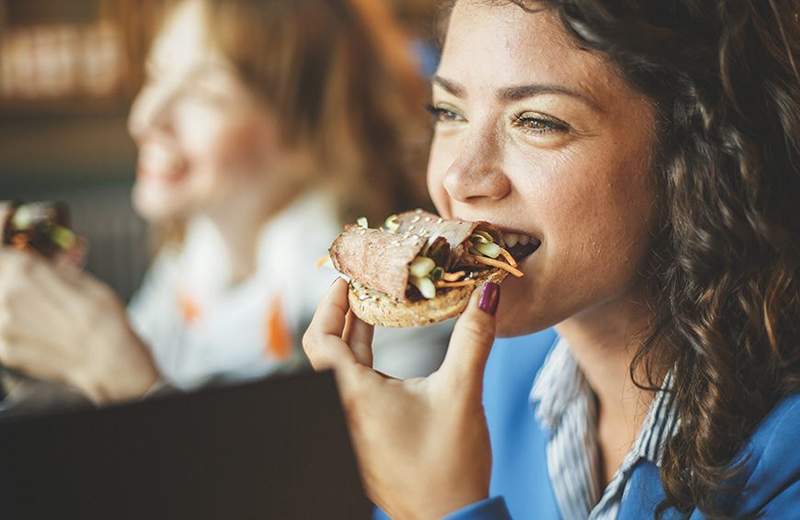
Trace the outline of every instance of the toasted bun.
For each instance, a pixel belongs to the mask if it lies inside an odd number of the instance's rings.
[[[433,299],[424,299],[411,302],[397,300],[383,293],[372,290],[356,282],[351,282],[348,295],[350,307],[360,319],[370,324],[385,327],[414,327],[432,324],[457,316],[463,312],[475,287],[484,282],[501,283],[508,276],[507,272],[497,269],[491,269],[480,273],[476,278],[477,285],[454,288],[444,291]]]

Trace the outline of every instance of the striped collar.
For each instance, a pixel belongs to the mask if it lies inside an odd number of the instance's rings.
[[[676,411],[670,390],[672,386],[672,373],[668,374],[660,391],[656,393],[633,447],[604,491],[599,490],[600,472],[597,432],[597,405],[595,396],[571,353],[566,341],[562,339],[553,348],[534,382],[530,397],[537,419],[550,434],[547,450],[548,469],[558,503],[564,518],[587,518],[596,519],[615,518],[626,489],[633,466],[641,459],[645,459],[660,467],[666,442],[674,435],[677,426]]]

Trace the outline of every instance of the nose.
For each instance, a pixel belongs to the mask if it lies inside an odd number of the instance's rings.
[[[453,200],[464,203],[473,203],[484,200],[498,201],[507,196],[511,190],[511,184],[502,167],[502,147],[494,129],[486,129],[470,137],[466,135],[463,139],[457,155],[447,170],[443,183],[445,189]]]
[[[151,84],[146,84],[137,95],[132,105],[128,120],[128,129],[132,137],[137,141],[153,130],[163,130],[167,125],[169,107],[174,96],[170,89]]]

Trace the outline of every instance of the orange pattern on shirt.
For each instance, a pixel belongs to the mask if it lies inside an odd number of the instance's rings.
[[[292,339],[292,335],[288,327],[284,313],[282,301],[280,296],[276,295],[272,300],[268,308],[265,323],[265,353],[272,358],[280,360],[286,360],[291,356],[293,343]]]
[[[201,310],[199,305],[191,296],[181,290],[178,294],[177,299],[178,306],[185,323],[190,324],[194,323],[200,318]]]

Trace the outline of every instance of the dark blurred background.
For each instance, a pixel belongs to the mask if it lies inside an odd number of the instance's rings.
[[[142,81],[143,65],[150,40],[168,0],[0,0],[0,199],[40,200],[55,199],[70,203],[75,229],[90,241],[87,269],[109,284],[126,300],[138,285],[148,263],[151,249],[145,226],[131,209],[130,194],[137,153],[125,127],[129,106]],[[435,0],[392,0],[391,6],[413,40],[421,71],[429,75],[435,66],[433,44]]]

